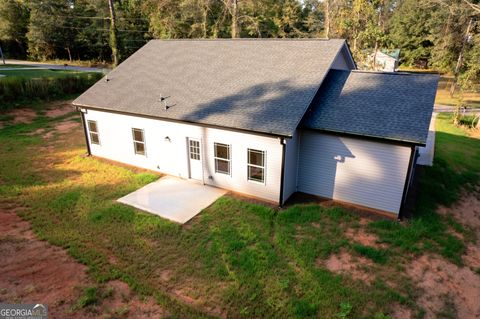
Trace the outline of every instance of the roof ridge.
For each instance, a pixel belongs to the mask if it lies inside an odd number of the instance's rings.
[[[391,75],[396,76],[404,75],[407,76],[415,76],[434,75],[438,75],[438,73],[434,72],[416,72],[408,71],[392,72],[378,71],[364,70],[360,70],[356,69],[358,70],[351,70],[350,72],[358,73],[375,74]]]
[[[183,42],[192,42],[196,41],[203,42],[215,42],[217,41],[222,42],[226,42],[233,41],[231,42],[250,41],[280,41],[284,42],[305,41],[328,41],[332,40],[339,41],[345,41],[345,39],[339,38],[193,38],[189,39],[184,38],[180,39],[152,39],[147,42],[176,42],[174,41]]]

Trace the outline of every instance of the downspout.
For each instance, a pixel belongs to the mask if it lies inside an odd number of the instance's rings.
[[[415,145],[414,147],[413,145],[411,148],[411,153],[409,161],[408,168],[405,180],[404,188],[402,196],[402,200],[399,212],[398,219],[398,220],[402,220],[404,216],[403,215],[404,206],[407,198],[408,192],[411,182],[412,173],[413,165],[415,158],[416,154],[417,154]]]
[[[81,120],[84,132],[85,139],[87,148],[87,155],[90,156],[91,156],[91,152],[90,145],[88,138],[88,133],[85,118],[85,114],[79,107],[78,109],[81,115]]]
[[[285,162],[286,146],[286,142],[285,138],[280,138],[280,142],[282,146],[282,155],[281,174],[280,190],[279,203],[279,207],[281,207],[283,206],[284,192],[284,187],[285,167]]]

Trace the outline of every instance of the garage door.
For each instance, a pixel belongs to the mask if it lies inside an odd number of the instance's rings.
[[[302,192],[352,203],[398,214],[400,208],[411,151],[409,147],[369,141],[355,138],[349,138],[309,131],[304,131],[301,136],[299,160],[298,190]]]

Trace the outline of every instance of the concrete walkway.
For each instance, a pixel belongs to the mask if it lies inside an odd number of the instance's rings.
[[[417,165],[432,166],[433,164],[434,153],[435,145],[435,122],[437,114],[438,113],[434,112],[431,119],[426,145],[425,147],[419,147],[419,156],[417,160]]]
[[[178,223],[184,224],[218,199],[226,193],[225,190],[169,176],[166,176],[135,191],[119,199],[118,202],[132,206]]]

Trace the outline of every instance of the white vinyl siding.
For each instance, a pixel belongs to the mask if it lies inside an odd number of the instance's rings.
[[[93,155],[105,158],[183,178],[189,178],[189,151],[188,138],[198,139],[201,143],[200,154],[203,170],[203,182],[207,184],[260,198],[277,203],[279,199],[282,155],[282,146],[278,138],[227,130],[223,130],[167,121],[139,117],[99,111],[88,110],[85,116],[87,120],[97,121],[102,130],[102,146],[91,144],[91,151]],[[265,184],[248,181],[247,170],[247,152],[248,148],[265,151]],[[231,169],[230,175],[215,173],[214,147],[215,143],[230,145]],[[145,146],[149,156],[137,156],[132,150],[132,128],[143,128],[145,139]]]
[[[309,131],[304,131],[301,138],[298,186],[298,190],[302,192],[356,204],[398,214],[400,208],[407,171],[411,152],[411,148],[407,147],[378,142],[369,141],[358,138],[349,138]]]
[[[299,146],[300,140],[298,131],[296,131],[291,139],[286,139],[285,162],[284,183],[284,187],[283,202],[287,201],[290,196],[297,190],[297,178],[298,168]]]

